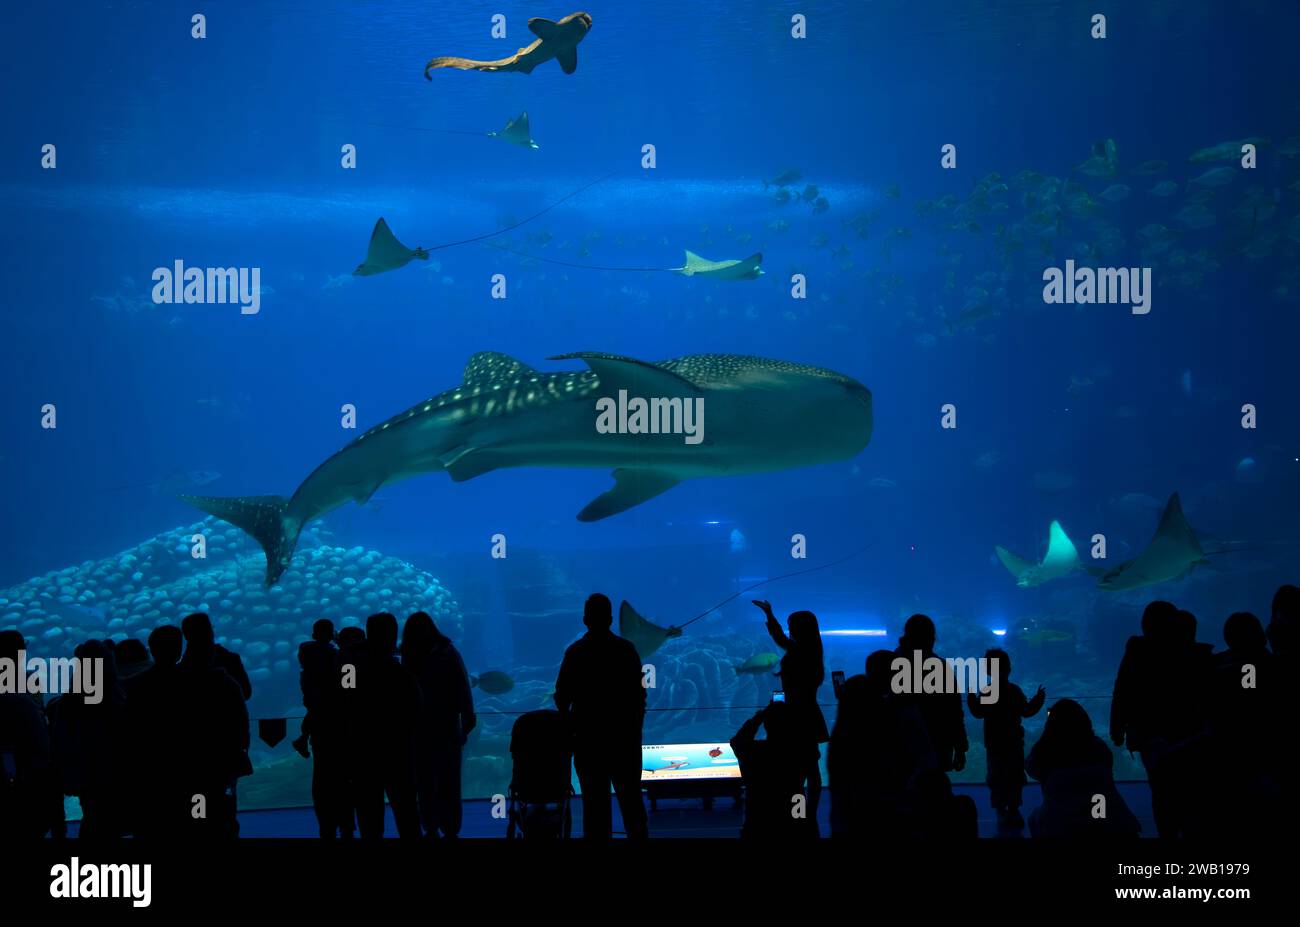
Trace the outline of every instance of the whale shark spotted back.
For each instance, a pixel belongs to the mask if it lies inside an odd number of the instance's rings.
[[[614,484],[579,512],[579,521],[598,521],[644,503],[686,479],[777,471],[850,458],[868,445],[872,431],[871,391],[852,378],[821,367],[745,355],[715,354],[691,355],[656,363],[608,353],[582,352],[552,358],[581,360],[588,369],[545,373],[503,353],[482,351],[469,359],[460,385],[428,399],[367,430],[314,469],[292,495],[225,498],[188,495],[179,498],[244,530],[260,543],[267,557],[266,584],[271,585],[289,567],[301,528],[347,502],[364,504],[379,488],[425,472],[443,471],[458,483],[497,469],[529,466],[611,469]],[[707,437],[696,445],[683,441],[680,430],[619,430],[613,433],[597,429],[596,398],[624,395],[656,398],[670,411],[675,400],[704,403],[711,421]]]

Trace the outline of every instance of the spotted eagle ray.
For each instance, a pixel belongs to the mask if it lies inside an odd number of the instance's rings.
[[[764,273],[761,268],[762,254],[756,253],[742,260],[710,261],[688,250],[685,253],[685,266],[671,270],[684,276],[696,276],[724,280],[738,280],[755,279]]]
[[[1035,564],[1022,558],[1000,546],[995,548],[998,557],[1010,573],[1016,578],[1018,586],[1029,588],[1083,569],[1075,547],[1057,520],[1052,520],[1049,529],[1049,545],[1041,563]]]
[[[497,138],[520,147],[538,149],[539,145],[531,137],[528,114],[525,110],[517,117],[509,121],[503,129],[486,133],[488,137]]]
[[[557,60],[565,74],[573,74],[577,66],[577,47],[592,26],[592,17],[583,11],[568,15],[556,22],[541,18],[529,18],[528,28],[538,39],[507,58],[491,61],[482,61],[453,56],[435,57],[428,62],[425,69],[425,79],[433,80],[430,73],[433,69],[448,68],[489,72],[520,72],[529,74],[539,65],[553,59]]]
[[[410,249],[401,243],[393,234],[382,216],[377,222],[372,232],[366,258],[352,273],[358,276],[369,276],[397,269],[404,266],[414,259],[428,260],[428,250],[423,248]]]
[[[1184,577],[1196,566],[1207,563],[1206,554],[1183,513],[1179,495],[1175,491],[1166,503],[1155,534],[1146,549],[1137,557],[1101,574],[1098,583],[1099,588],[1114,591],[1130,590]]]
[[[743,259],[731,259],[713,262],[686,249],[684,266],[678,267],[634,267],[585,264],[543,257],[501,245],[490,245],[497,249],[539,262],[580,269],[624,272],[653,273],[675,273],[683,276],[732,281],[757,279],[765,273],[761,268],[763,257],[761,251]]]
[[[430,252],[490,239],[518,228],[536,219],[612,175],[607,175],[569,193],[530,216],[499,229],[470,238],[450,242],[426,248],[409,249],[394,236],[383,217],[378,220],[372,231],[366,258],[352,273],[358,276],[370,276],[401,268],[414,259],[427,260]]]
[[[581,352],[551,358],[583,360],[589,370],[542,373],[503,353],[480,352],[469,359],[461,385],[433,397],[368,430],[318,466],[288,499],[276,495],[226,498],[183,495],[181,499],[244,530],[261,544],[267,559],[266,584],[271,585],[288,569],[301,528],[347,502],[363,503],[382,487],[425,472],[446,471],[456,483],[507,467],[613,468],[614,486],[591,501],[578,515],[579,521],[599,521],[645,502],[689,478],[777,471],[850,458],[867,446],[873,428],[871,391],[852,378],[822,368],[753,356],[705,354],[652,363],[612,354]],[[607,434],[597,430],[598,401],[626,396],[654,399],[661,428],[633,433],[626,427]],[[685,443],[680,427],[687,402],[703,406],[708,423],[702,443]]]

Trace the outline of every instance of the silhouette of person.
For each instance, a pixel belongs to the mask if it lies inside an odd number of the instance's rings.
[[[131,679],[126,685],[130,748],[133,755],[130,763],[133,800],[132,824],[136,836],[176,836],[189,813],[189,796],[184,794],[182,753],[176,749],[175,738],[183,730],[187,707],[183,701],[188,694],[178,665],[183,649],[183,633],[175,625],[161,625],[149,633],[148,644],[152,662],[148,669]]]
[[[253,772],[248,754],[250,742],[249,720],[243,688],[217,660],[218,655],[211,623],[205,613],[192,613],[182,621],[181,629],[187,646],[179,665],[186,712],[181,733],[184,745],[182,780],[185,785],[184,794],[191,805],[186,828],[195,836],[218,838],[238,836],[236,780]]]
[[[50,737],[46,719],[39,700],[31,694],[0,690],[0,839],[41,838],[50,830],[51,793],[55,794],[61,806],[62,795],[58,794],[53,775]],[[20,652],[25,652],[26,641],[18,630],[0,631],[0,661],[11,661],[15,673],[25,673],[26,669],[20,662]]]
[[[152,664],[144,644],[136,638],[127,638],[118,643],[113,649],[117,678],[125,693],[129,696],[132,682],[135,678],[149,669]]]
[[[1163,761],[1170,748],[1159,736],[1162,695],[1159,688],[1168,683],[1166,663],[1173,633],[1172,626],[1178,609],[1170,602],[1155,599],[1145,607],[1141,620],[1142,633],[1129,638],[1114,683],[1110,716],[1110,738],[1116,746],[1127,746],[1130,751],[1138,753],[1145,769],[1152,794],[1152,805],[1158,833],[1164,836],[1173,836],[1172,792],[1165,788]]]
[[[1276,783],[1288,782],[1292,774],[1294,749],[1291,738],[1284,733],[1293,727],[1300,712],[1300,642],[1300,588],[1290,583],[1277,588],[1271,604],[1270,621],[1266,632],[1272,652],[1275,682],[1272,686],[1274,729],[1269,739],[1269,763],[1271,780]],[[1300,790],[1289,787],[1283,789],[1279,805],[1274,815],[1279,829],[1291,834],[1300,828]]]
[[[238,654],[213,641],[211,645],[212,655],[212,663],[225,671],[238,685],[245,701],[251,698],[252,690],[251,681]],[[194,613],[182,621],[182,630],[187,622],[191,619],[205,623],[210,631],[211,625],[209,616],[204,613]]]
[[[831,792],[831,835],[869,836],[877,840],[903,835],[902,811],[913,772],[937,767],[925,727],[916,703],[891,691],[893,652],[879,649],[866,658],[865,673],[846,678],[838,697],[839,705],[828,748],[827,763]]]
[[[351,835],[355,827],[350,802],[341,711],[341,659],[339,649],[334,646],[335,630],[329,619],[320,619],[313,623],[312,639],[299,645],[300,687],[306,712],[302,722],[300,737],[291,744],[299,754],[312,759],[312,801],[320,836],[327,839]]]
[[[313,710],[322,710],[324,701],[336,686],[337,680],[336,676],[338,651],[334,644],[335,631],[333,622],[327,619],[320,619],[313,623],[312,640],[299,644],[300,683],[305,713],[300,729],[300,736],[290,744],[304,758],[310,758],[308,743],[313,724]]]
[[[745,815],[740,837],[748,839],[785,839],[816,836],[816,828],[804,792],[810,757],[817,749],[801,729],[797,711],[786,702],[774,701],[747,720],[737,732],[730,742],[739,763],[745,790]],[[761,727],[767,738],[759,741],[756,736]]]
[[[1025,824],[1020,812],[1023,788],[1026,782],[1024,767],[1024,730],[1022,720],[1036,714],[1042,707],[1046,697],[1045,690],[1040,685],[1032,699],[1027,698],[1019,686],[1010,682],[1011,662],[1009,655],[1001,649],[989,649],[985,655],[993,672],[998,673],[997,700],[986,704],[978,693],[967,693],[967,706],[972,716],[983,721],[983,736],[986,754],[986,782],[989,788],[990,801],[998,816],[1000,827],[1019,832]]]
[[[966,755],[969,747],[960,692],[946,693],[910,693],[904,697],[917,706],[930,740],[938,771],[961,771],[965,766]],[[925,614],[914,614],[906,622],[895,656],[905,658],[911,663],[937,657],[934,651],[937,634],[933,621]]]
[[[823,647],[816,616],[810,611],[796,611],[788,617],[789,636],[781,629],[768,600],[752,600],[764,614],[766,629],[776,645],[784,651],[778,673],[790,713],[793,737],[801,738],[811,745],[811,751],[801,751],[800,755],[810,757],[805,774],[809,818],[815,828],[822,787],[820,768],[820,744],[829,741],[829,732],[817,698],[817,693],[825,678]]]
[[[417,799],[422,826],[427,837],[458,837],[462,822],[461,773],[464,744],[477,723],[469,677],[461,656],[450,639],[439,631],[430,615],[421,611],[409,616],[404,628],[401,649],[401,664],[415,675],[422,694],[423,709],[416,732],[416,769]]]
[[[628,839],[641,839],[648,836],[648,824],[641,792],[641,741],[646,699],[640,659],[632,643],[612,633],[612,606],[607,596],[595,592],[585,601],[583,622],[589,631],[567,648],[557,677],[554,700],[573,737],[575,767],[582,795],[584,837],[607,840],[612,836],[611,783],[617,798]]]
[[[1153,679],[1151,737],[1146,753],[1153,758],[1148,770],[1153,797],[1153,810],[1160,835],[1166,837],[1188,836],[1187,826],[1197,800],[1194,792],[1202,764],[1209,711],[1209,699],[1213,689],[1213,658],[1211,645],[1196,642],[1197,623],[1194,615],[1184,610],[1175,610],[1167,625],[1167,640],[1159,651]]]
[[[384,835],[384,796],[388,796],[399,838],[415,839],[421,836],[415,784],[415,734],[421,711],[421,694],[415,677],[397,661],[398,625],[396,617],[386,612],[368,616],[366,626],[366,648],[355,668],[355,688],[344,688],[345,702],[348,748],[355,755],[356,817],[362,839],[379,839]]]
[[[112,653],[100,640],[89,640],[74,649],[77,660],[95,660],[100,684],[98,693],[70,691],[52,699],[49,708],[52,747],[64,794],[78,796],[83,814],[78,836],[88,839],[118,838],[125,832],[127,803],[124,769],[125,697],[117,681]]]
[[[356,692],[344,688],[344,672],[353,672],[366,659],[367,643],[364,629],[356,626],[348,626],[338,630],[337,643],[339,647],[337,677],[331,688],[332,706],[338,746],[336,751],[338,762],[338,793],[331,802],[327,794],[333,783],[323,785],[326,803],[332,804],[338,819],[337,830],[339,837],[354,838],[357,826],[357,801],[364,778],[363,769],[371,759],[362,755],[356,745],[359,739],[354,732],[357,726],[355,700],[348,697]],[[322,741],[317,744],[317,759]]]
[[[1116,789],[1113,777],[1113,755],[1109,747],[1094,733],[1091,720],[1079,702],[1062,698],[1049,709],[1043,733],[1030,751],[1025,764],[1026,772],[1041,783],[1043,798],[1042,805],[1030,813],[1029,824],[1031,835],[1037,837],[1137,836],[1141,826]]]
[[[1212,801],[1188,801],[1186,819],[1188,836],[1229,838],[1266,836],[1275,823],[1276,808],[1284,800],[1278,783],[1271,774],[1269,747],[1273,739],[1274,657],[1268,650],[1263,623],[1252,613],[1238,612],[1226,619],[1222,633],[1227,648],[1214,656],[1207,736],[1188,750],[1188,775],[1194,778],[1194,788],[1202,795],[1214,796]]]

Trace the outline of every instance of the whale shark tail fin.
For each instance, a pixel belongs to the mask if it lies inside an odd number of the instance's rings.
[[[266,555],[267,568],[265,585],[269,587],[277,580],[287,567],[297,542],[301,525],[291,525],[285,515],[289,501],[280,496],[214,497],[179,495],[178,499],[239,528],[259,542]]]

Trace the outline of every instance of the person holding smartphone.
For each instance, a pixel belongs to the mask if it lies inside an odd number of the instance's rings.
[[[797,753],[805,759],[803,778],[806,785],[808,819],[815,823],[822,787],[820,768],[820,744],[829,741],[829,730],[817,699],[818,691],[825,679],[823,648],[817,617],[811,611],[796,611],[788,616],[787,631],[782,629],[774,614],[771,603],[765,600],[753,600],[753,604],[764,613],[766,630],[784,654],[778,673],[788,713],[791,740],[802,748]]]

